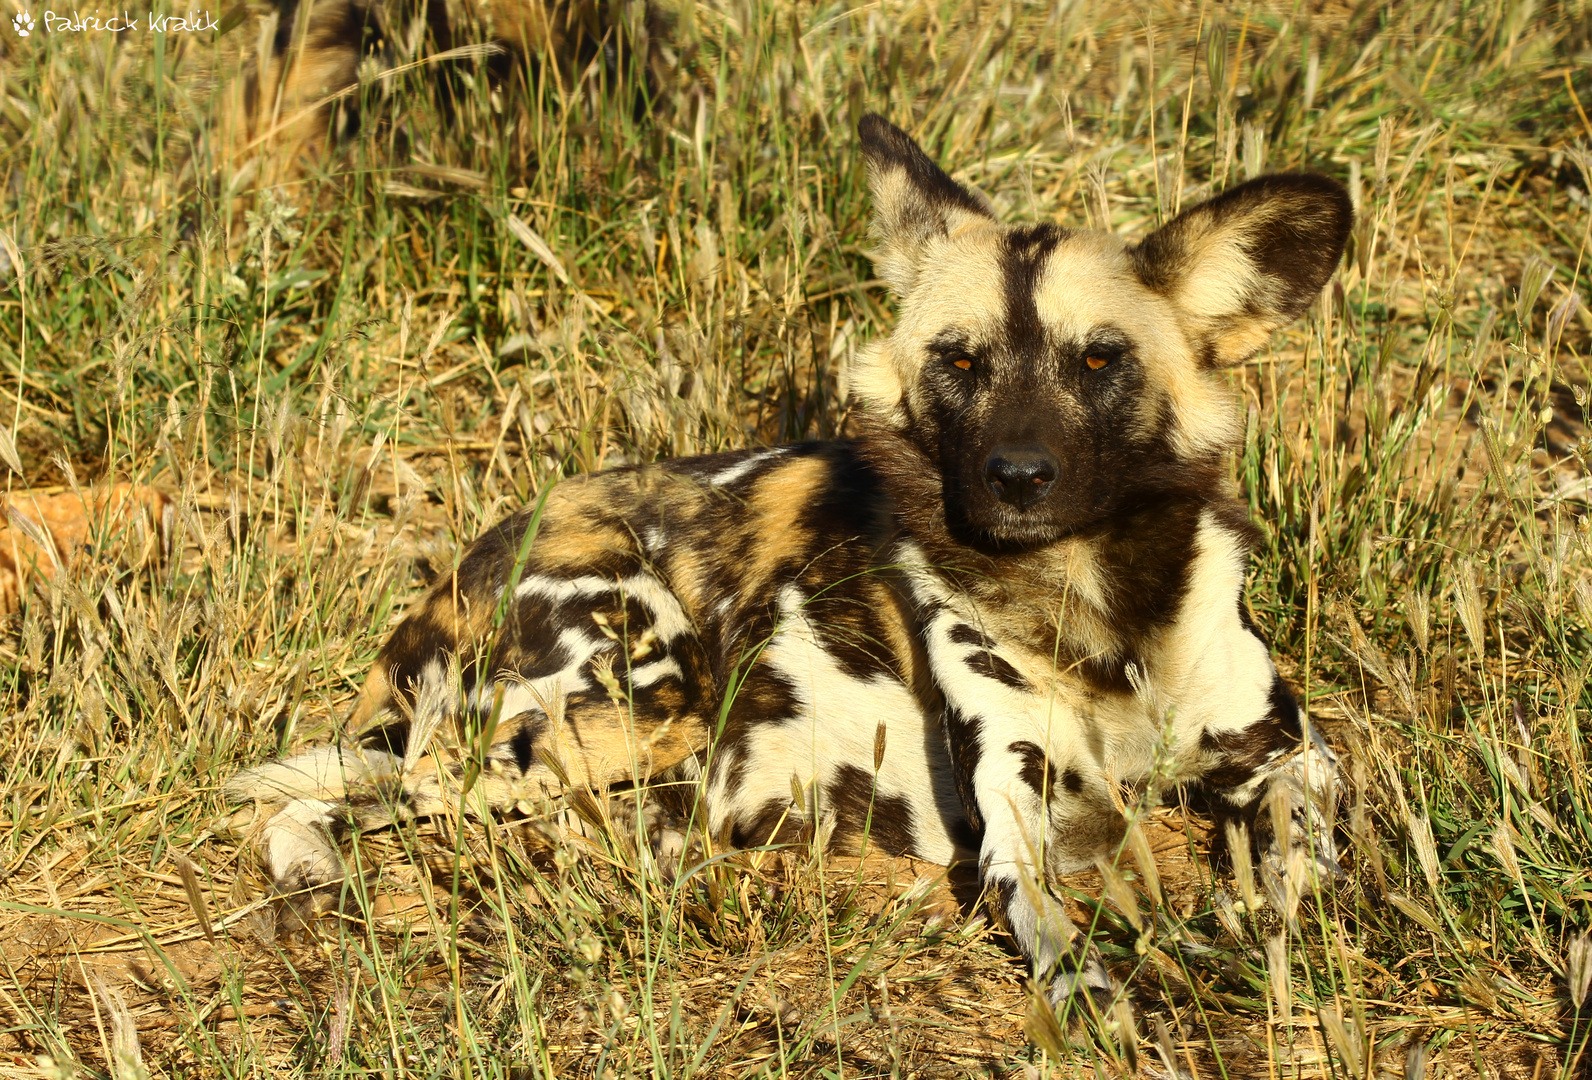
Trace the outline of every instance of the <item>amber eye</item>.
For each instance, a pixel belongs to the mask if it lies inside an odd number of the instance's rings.
[[[973,361],[969,358],[964,356],[956,359],[952,362],[954,367],[963,371],[968,371],[972,369],[973,365]]]
[[[1084,363],[1092,370],[1101,370],[1109,364],[1109,358],[1095,355],[1087,356]]]

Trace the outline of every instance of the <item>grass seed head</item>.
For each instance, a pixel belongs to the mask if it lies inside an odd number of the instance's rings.
[[[1261,899],[1255,885],[1250,836],[1248,829],[1242,822],[1228,822],[1224,824],[1226,841],[1239,896],[1247,912],[1253,912],[1259,909]]]
[[[1096,867],[1100,874],[1106,895],[1134,929],[1142,934],[1145,928],[1143,915],[1139,907],[1136,893],[1111,859],[1101,858],[1096,861]]]
[[[1453,572],[1452,588],[1457,612],[1467,637],[1477,656],[1485,655],[1486,641],[1483,604],[1473,568],[1469,562],[1458,562]]]
[[[1336,1006],[1328,1006],[1320,1011],[1321,1024],[1344,1066],[1346,1076],[1357,1077],[1365,1075],[1363,1042],[1353,1023],[1345,1018]]]
[[[1555,272],[1552,263],[1535,255],[1527,263],[1522,272],[1516,297],[1515,312],[1518,324],[1524,332],[1528,327],[1531,314],[1543,290]]]
[[[1136,820],[1130,822],[1127,830],[1126,841],[1131,852],[1141,880],[1152,904],[1157,908],[1164,907],[1165,903],[1159,872],[1154,853],[1140,821]]]
[[[1512,830],[1508,823],[1500,818],[1492,834],[1492,846],[1499,861],[1514,883],[1523,890],[1524,884],[1518,859]]]
[[[1292,1023],[1292,986],[1288,940],[1285,931],[1267,938],[1265,945],[1265,952],[1268,974],[1268,987],[1279,1021],[1286,1027]]]
[[[1592,987],[1592,935],[1582,932],[1572,937],[1567,947],[1565,964],[1567,984],[1572,1003],[1579,1011],[1586,1000],[1589,988]]]
[[[1055,1059],[1065,1059],[1069,1044],[1066,1034],[1050,1001],[1047,991],[1039,983],[1029,982],[1027,990],[1027,1009],[1022,1032],[1029,1042]]]
[[[1440,891],[1439,880],[1440,869],[1435,842],[1429,818],[1422,814],[1410,812],[1406,818],[1411,844],[1415,851],[1417,860],[1428,887],[1435,896]]]
[[[1425,1080],[1428,1051],[1428,1042],[1422,1038],[1415,1038],[1408,1046],[1405,1057],[1405,1080]]]

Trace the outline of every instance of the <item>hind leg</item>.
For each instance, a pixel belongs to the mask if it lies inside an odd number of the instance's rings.
[[[600,791],[616,783],[650,778],[687,763],[707,748],[709,727],[702,714],[704,662],[698,638],[667,619],[665,599],[656,593],[638,606],[637,590],[593,585],[583,596],[580,619],[556,619],[567,610],[534,613],[558,624],[557,649],[531,653],[500,639],[494,679],[466,688],[449,653],[435,644],[449,639],[428,609],[411,616],[380,657],[353,719],[374,726],[354,744],[318,748],[236,774],[223,789],[228,802],[257,804],[253,816],[235,815],[234,831],[250,833],[279,887],[292,890],[329,884],[342,878],[337,839],[344,833],[420,817],[534,808],[578,790]],[[417,653],[422,637],[429,659],[406,660]],[[605,610],[604,595],[621,606],[620,613]],[[613,630],[627,625],[642,628],[634,635]],[[620,618],[627,603],[631,619]]]
[[[337,833],[409,818],[443,814],[481,814],[658,775],[705,751],[717,694],[700,632],[665,579],[625,546],[634,539],[603,516],[628,497],[620,478],[605,485],[597,480],[550,495],[548,505],[561,499],[558,513],[531,535],[532,511],[523,511],[488,531],[395,630],[378,657],[348,727],[365,733],[350,745],[312,751],[238,774],[225,788],[230,802],[257,802],[258,845],[280,885],[304,888],[337,879]]]
[[[436,739],[401,755],[369,745],[321,747],[239,773],[224,786],[228,802],[255,804],[233,816],[232,831],[250,836],[279,890],[294,891],[333,884],[345,876],[339,840],[349,832],[369,830],[412,819],[461,813],[472,816],[516,809],[534,813],[576,791],[600,791],[614,783],[651,778],[686,761],[704,747],[706,727],[696,716],[649,717],[647,704],[566,700],[557,723],[541,710],[525,711],[499,723],[484,756],[453,739]]]

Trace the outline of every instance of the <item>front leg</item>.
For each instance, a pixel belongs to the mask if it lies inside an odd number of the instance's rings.
[[[1011,722],[965,713],[948,703],[944,720],[949,753],[963,805],[982,837],[979,867],[981,887],[992,916],[1007,930],[1038,981],[1049,986],[1050,1001],[1057,1005],[1080,991],[1088,991],[1103,1008],[1114,990],[1111,979],[1098,955],[1047,886],[1052,877],[1090,867],[1097,855],[1121,843],[1124,821],[1109,797],[1102,777],[1086,777],[1081,768],[1060,768],[1035,741],[1020,737]]]
[[[1243,537],[1208,512],[1200,523],[1180,615],[1147,658],[1145,688],[1152,713],[1173,717],[1181,778],[1196,781],[1211,795],[1219,816],[1253,818],[1262,867],[1272,884],[1280,883],[1300,852],[1294,896],[1312,892],[1316,883],[1337,877],[1337,855],[1330,829],[1337,768],[1335,755],[1313,730],[1307,737],[1303,714],[1288,685],[1275,670],[1269,647],[1250,618],[1242,594],[1247,551]]]
[[[974,829],[981,834],[979,880],[992,915],[1006,928],[1038,980],[1049,985],[1053,1004],[1085,989],[1103,1005],[1114,989],[1107,971],[1047,884],[1057,876],[1091,867],[1098,856],[1119,846],[1125,827],[1096,754],[1090,754],[1074,705],[1052,685],[1041,692],[1037,673],[1024,674],[998,652],[994,641],[946,611],[929,628],[927,637],[936,679],[945,695],[944,732],[958,794]]]
[[[1199,744],[1205,769],[1202,784],[1212,797],[1219,817],[1251,822],[1264,880],[1274,894],[1284,887],[1291,872],[1295,876],[1293,895],[1306,895],[1341,875],[1331,826],[1336,794],[1337,756],[1312,726],[1307,729],[1304,714],[1284,680],[1272,669],[1269,658],[1264,661],[1272,680],[1264,716],[1243,725],[1207,725]]]

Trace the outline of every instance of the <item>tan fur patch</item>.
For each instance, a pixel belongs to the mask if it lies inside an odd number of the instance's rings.
[[[533,551],[533,563],[539,571],[554,574],[569,573],[589,564],[594,556],[606,552],[635,552],[635,538],[622,528],[597,520],[589,508],[600,507],[609,513],[621,512],[636,501],[635,480],[631,474],[619,474],[581,482],[560,484],[548,497]]]
[[[554,726],[555,736],[549,749],[563,763],[572,784],[602,789],[625,780],[650,778],[707,749],[708,733],[700,717],[673,717],[642,732],[633,723],[629,710],[622,701],[571,709],[563,722]]]
[[[342,725],[345,735],[352,736],[368,727],[391,701],[393,688],[383,667],[379,663],[372,667],[354,707]]]
[[[771,470],[759,478],[748,497],[746,528],[759,539],[744,580],[753,595],[764,594],[777,571],[803,556],[810,542],[811,528],[805,521],[805,513],[816,501],[817,491],[829,480],[830,464],[820,456],[795,458]]]
[[[710,565],[708,553],[697,546],[695,537],[690,537],[670,546],[667,552],[667,560],[663,570],[668,586],[679,598],[686,611],[694,614],[702,612],[712,600],[704,591]]]

